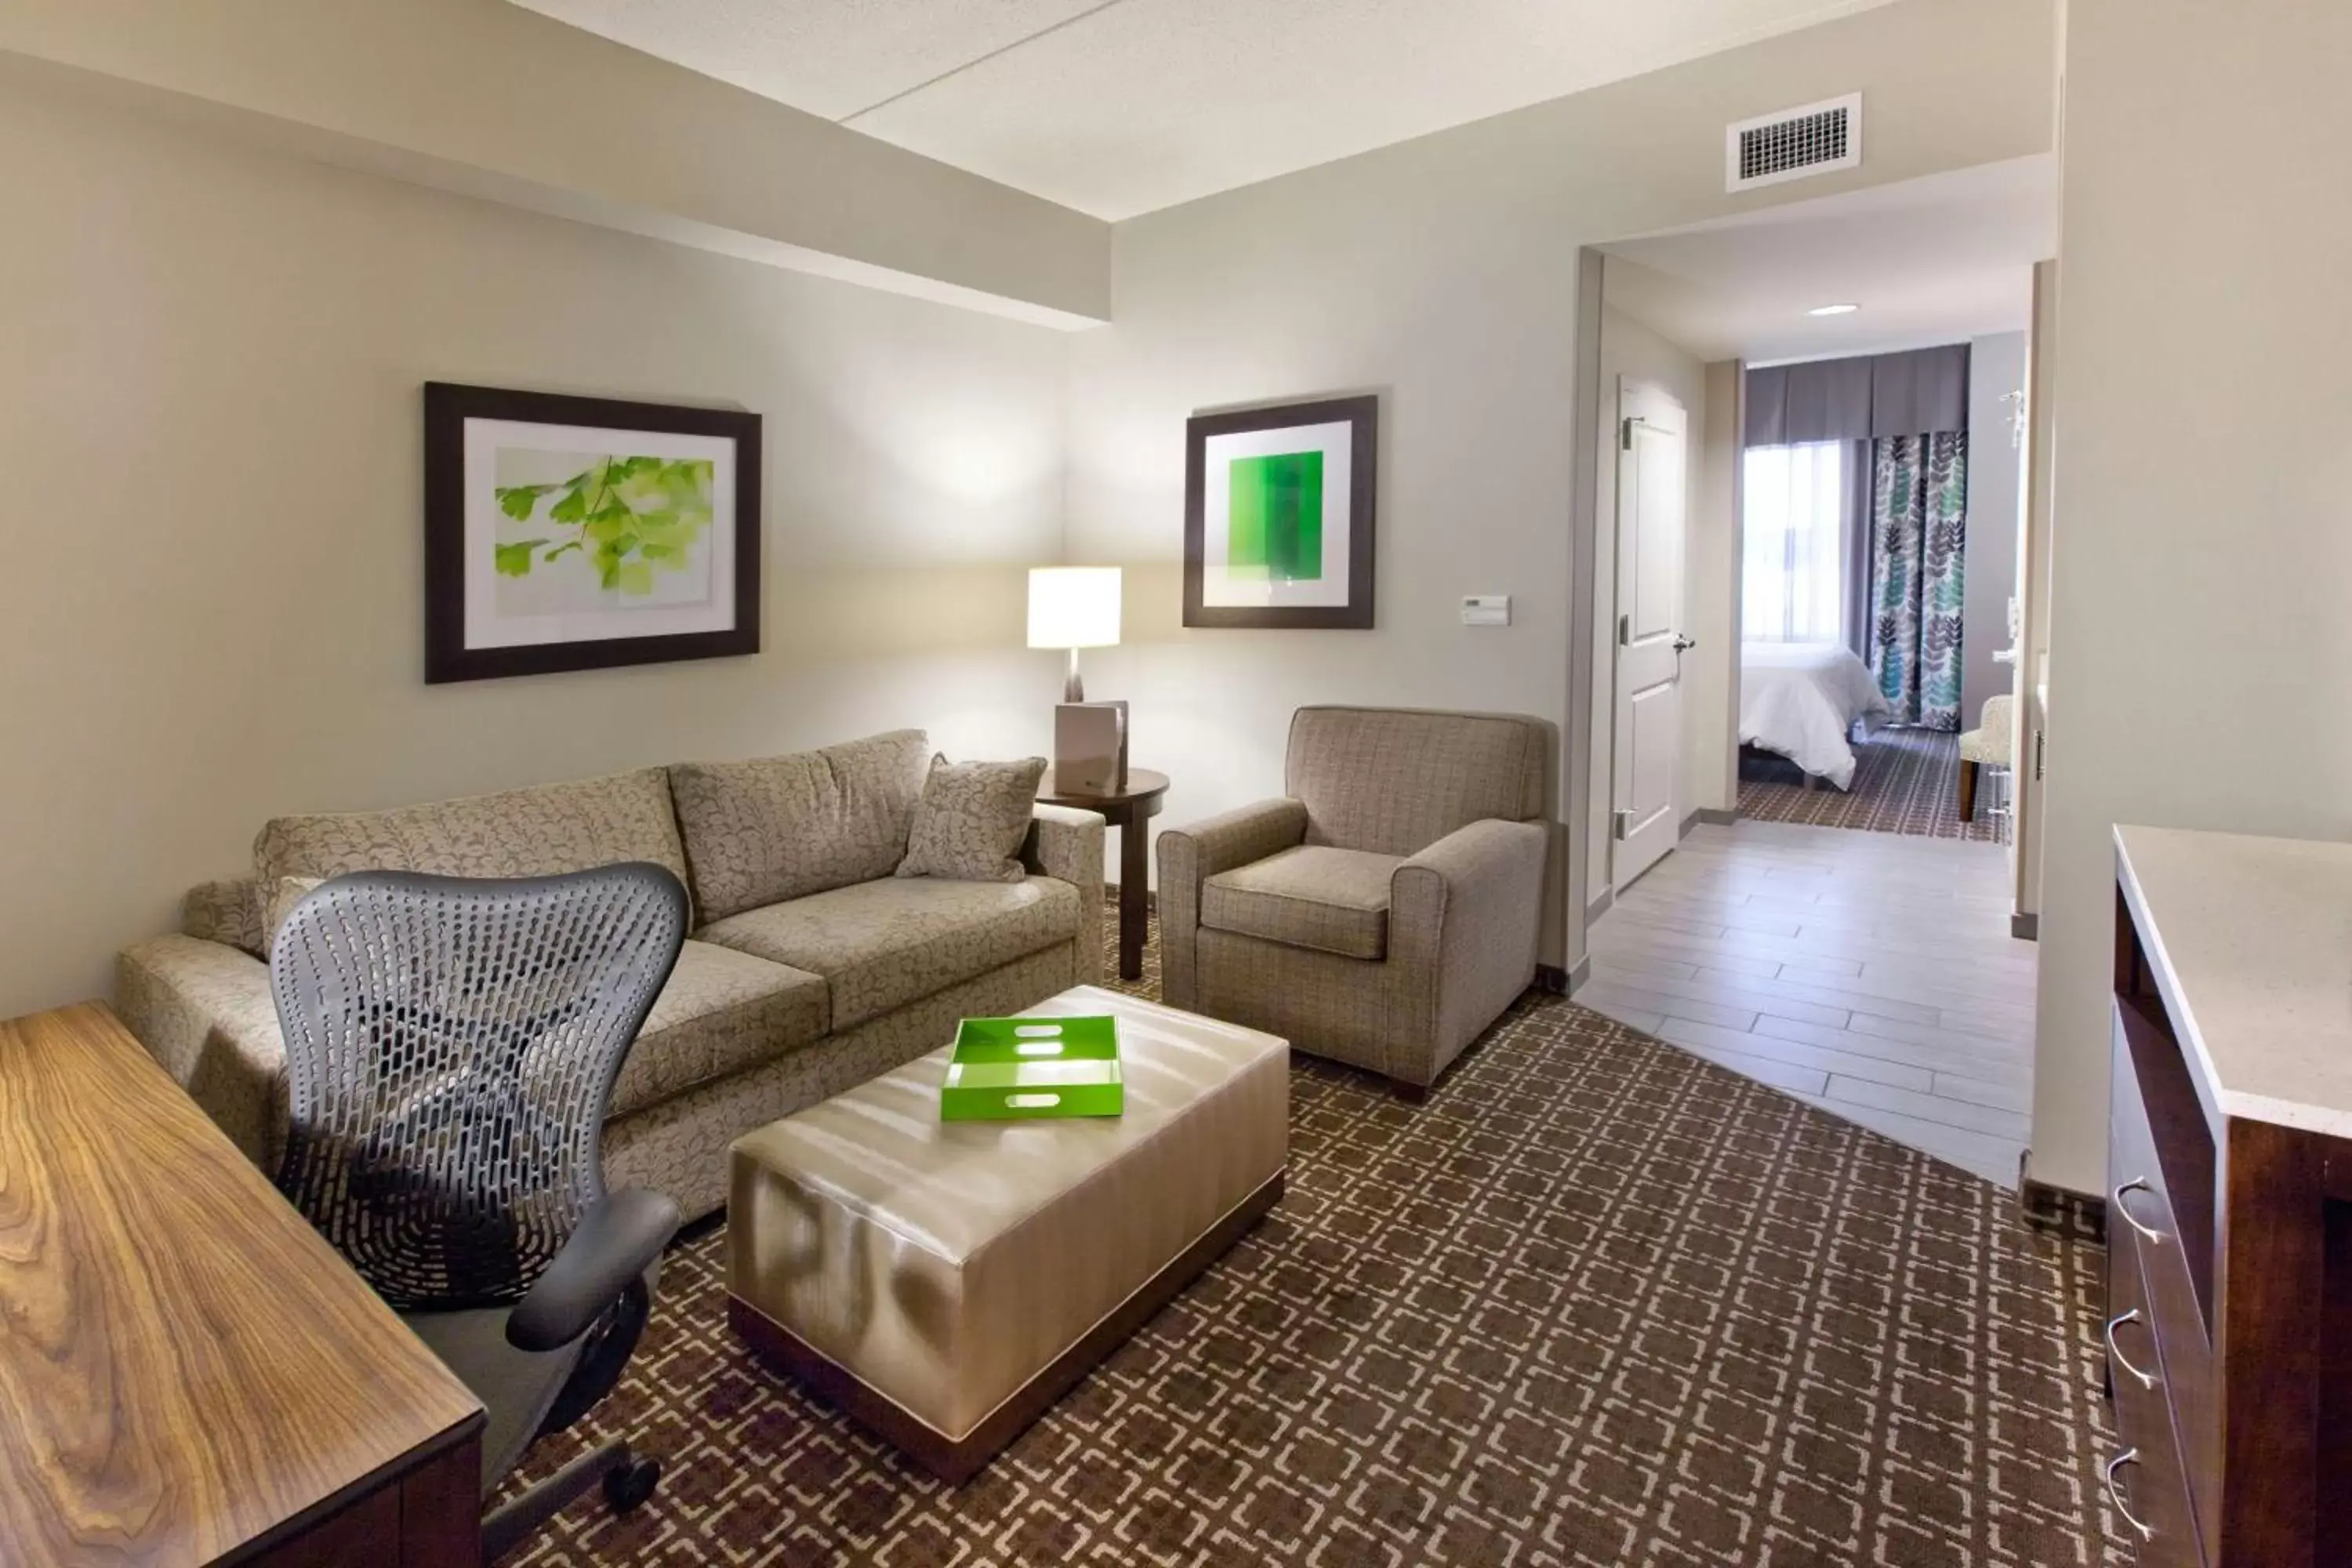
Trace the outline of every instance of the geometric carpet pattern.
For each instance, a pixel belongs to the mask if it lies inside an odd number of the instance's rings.
[[[942,1487],[737,1346],[725,1323],[722,1229],[688,1239],[667,1260],[660,1300],[629,1376],[593,1419],[535,1450],[526,1477],[544,1476],[590,1443],[625,1434],[668,1466],[654,1501],[616,1521],[593,1500],[574,1504],[510,1563],[984,1567],[1018,1564],[1572,1565],[1885,1565],[1888,1568],[2127,1563],[2095,1476],[2114,1443],[2098,1351],[2101,1247],[2030,1229],[1991,1184],[1557,998],[1528,996],[1413,1106],[1349,1068],[1295,1055],[1288,1191],[1271,1215],[969,1483]]]
[[[1977,816],[1971,823],[1959,818],[1957,800],[1958,736],[1951,732],[1916,729],[1886,729],[1853,746],[1857,766],[1850,790],[1842,792],[1823,783],[1808,788],[1804,773],[1787,758],[1750,748],[1742,749],[1738,763],[1738,812],[1745,818],[1947,838],[1997,842],[2000,822],[1986,809],[1992,804],[1988,778],[1980,773]]]

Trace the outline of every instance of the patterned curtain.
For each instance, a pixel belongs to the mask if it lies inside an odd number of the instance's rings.
[[[1924,436],[1879,438],[1874,447],[1870,577],[1871,627],[1868,660],[1880,689],[1895,710],[1892,722],[1944,731],[1960,729],[1967,434],[1945,432]]]

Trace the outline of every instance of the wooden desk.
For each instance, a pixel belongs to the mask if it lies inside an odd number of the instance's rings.
[[[1104,795],[1058,791],[1052,769],[1045,773],[1037,798],[1042,804],[1095,811],[1120,831],[1119,977],[1131,981],[1141,978],[1142,956],[1148,928],[1149,818],[1159,814],[1171,781],[1165,773],[1130,767],[1126,789]]]
[[[0,1024],[0,1561],[16,1568],[95,1563],[334,1564],[339,1568],[436,1568],[478,1562],[480,1405],[143,1051],[106,1006],[91,1004]]]

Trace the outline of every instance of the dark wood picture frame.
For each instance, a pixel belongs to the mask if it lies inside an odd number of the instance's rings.
[[[755,654],[760,650],[761,416],[754,413],[427,382],[425,391],[425,681],[431,684]],[[708,437],[731,441],[735,450],[733,517],[713,519],[712,528],[733,528],[733,626],[722,630],[479,648],[466,646],[466,424],[472,418]]]
[[[1187,423],[1183,626],[1208,628],[1371,629],[1375,624],[1374,591],[1375,494],[1379,398],[1374,394],[1349,397],[1192,416]],[[1292,426],[1342,423],[1350,425],[1349,603],[1339,606],[1234,606],[1204,605],[1206,443],[1211,437]]]

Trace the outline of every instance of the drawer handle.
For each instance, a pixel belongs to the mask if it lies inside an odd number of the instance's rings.
[[[2116,1187],[2112,1194],[2114,1207],[2141,1237],[2151,1245],[2161,1245],[2166,1238],[2165,1233],[2149,1226],[2133,1216],[2125,1202],[2126,1194],[2134,1191],[2153,1191],[2146,1178],[2137,1177]]]
[[[2145,1321],[2138,1309],[2133,1309],[2108,1321],[2105,1331],[2105,1347],[2112,1361],[2137,1380],[2144,1388],[2154,1389],[2158,1380],[2153,1375],[2137,1368],[2121,1352],[2116,1340],[2116,1330],[2124,1324]]]
[[[2129,1509],[2117,1487],[2116,1475],[2123,1466],[2139,1464],[2138,1449],[2135,1447],[2119,1452],[2105,1463],[2103,1468],[2103,1479],[2109,1502],[2144,1542],[2152,1539],[2155,1533],[2152,1528],[2139,1520]]]

